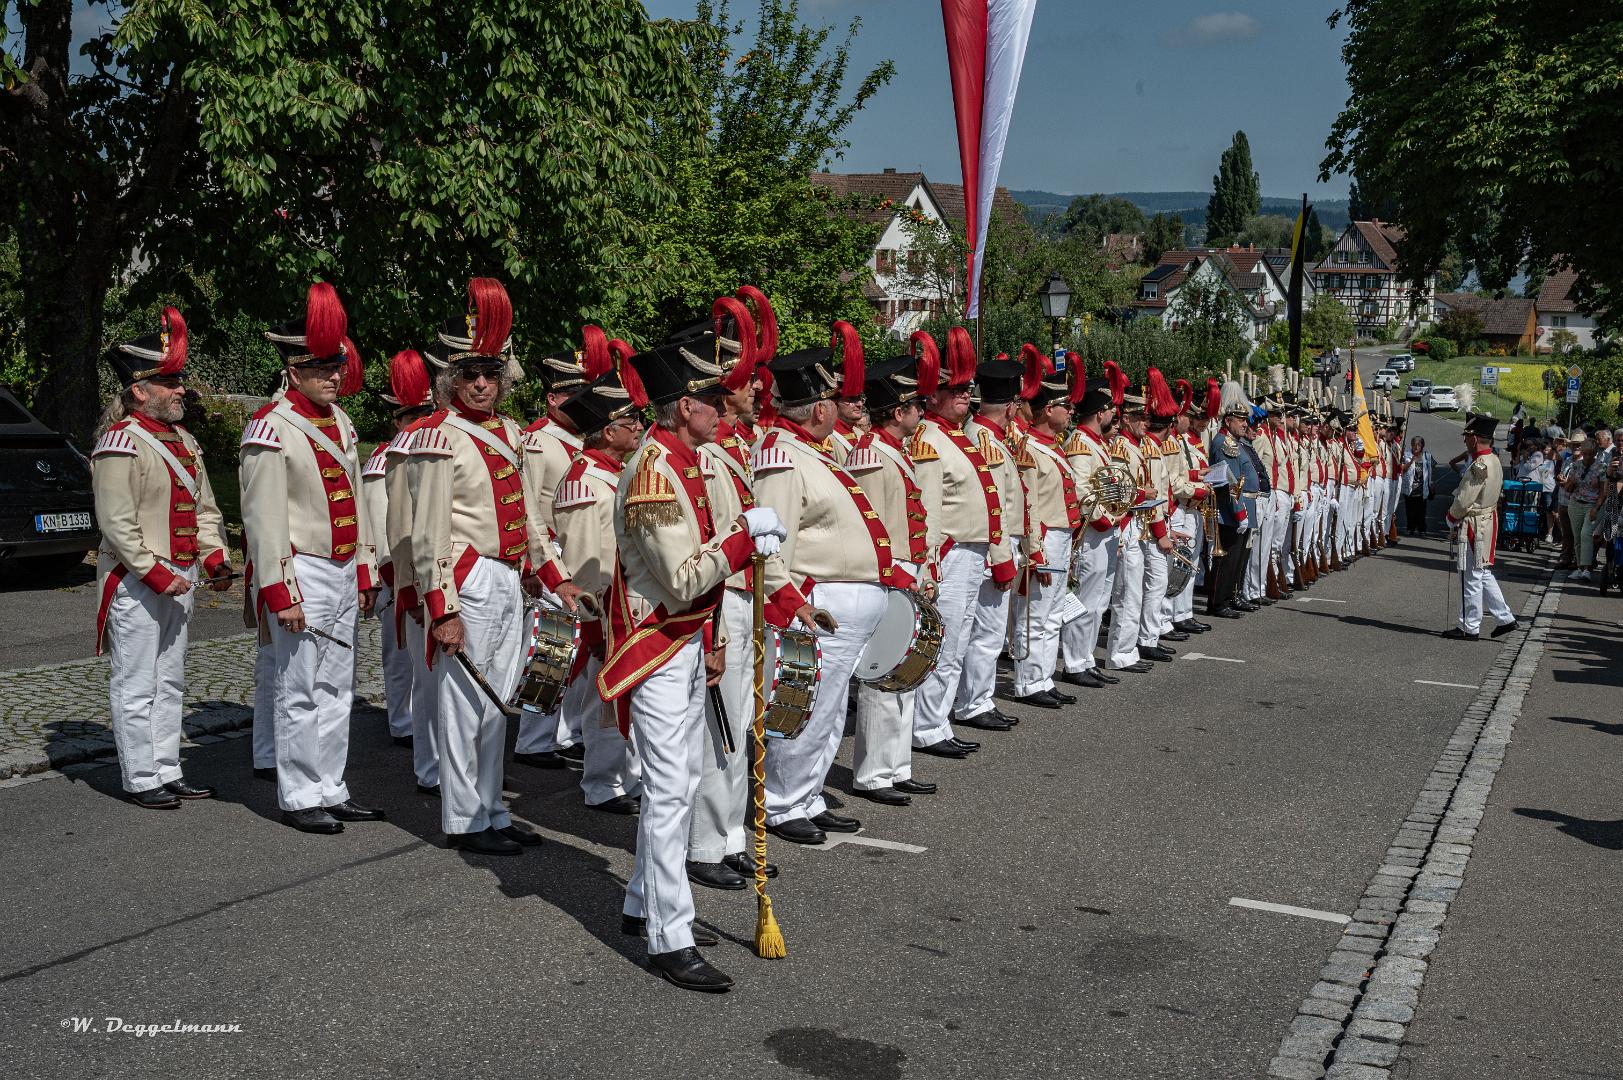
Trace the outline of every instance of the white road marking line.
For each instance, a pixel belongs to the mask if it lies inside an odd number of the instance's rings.
[[[1231,897],[1227,903],[1232,906],[1308,918],[1343,925],[1351,921],[1349,916],[1337,913],[1289,905],[1266,902],[1236,897]]]
[[[850,834],[829,834],[825,843],[821,845],[811,845],[814,850],[830,850],[842,844],[853,844],[912,854],[926,853],[927,848],[898,842]]]
[[[1421,679],[1416,679],[1412,681],[1417,684],[1453,688],[1457,688],[1479,690],[1480,686],[1473,684],[1466,684],[1450,682],[1445,682]]]
[[[1180,655],[1180,659],[1187,660],[1208,660],[1232,663],[1246,663],[1247,661],[1240,659],[1229,658],[1205,654],[1200,652],[1191,652]]]
[[[1344,604],[1350,602],[1345,600],[1341,600],[1322,597],[1304,597],[1295,597],[1295,602],[1302,603],[1327,603]]]

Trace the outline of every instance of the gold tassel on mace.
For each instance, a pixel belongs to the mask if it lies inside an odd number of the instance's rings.
[[[766,814],[764,777],[766,696],[765,691],[766,647],[764,555],[753,555],[753,640],[756,658],[754,693],[752,788],[754,843],[754,886],[758,899],[758,920],[755,935],[755,949],[759,957],[769,959],[786,957],[786,944],[773,912],[771,900],[766,891]]]

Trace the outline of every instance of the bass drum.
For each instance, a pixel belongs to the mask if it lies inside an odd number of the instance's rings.
[[[886,610],[877,629],[868,642],[854,672],[854,677],[864,684],[884,692],[907,692],[916,689],[935,668],[944,637],[944,625],[938,611],[931,602],[911,591],[894,589],[886,593]]]
[[[1182,592],[1195,575],[1198,567],[1197,556],[1192,540],[1181,540],[1176,542],[1172,551],[1166,555],[1167,581],[1164,596],[1175,597]]]
[[[815,634],[799,630],[767,627],[766,711],[764,725],[765,735],[770,738],[792,739],[798,736],[809,720],[820,679],[821,653]]]
[[[519,685],[510,702],[512,706],[545,714],[553,712],[560,704],[581,645],[580,623],[578,617],[563,610],[543,605],[531,605],[526,611],[526,629],[527,653]]]

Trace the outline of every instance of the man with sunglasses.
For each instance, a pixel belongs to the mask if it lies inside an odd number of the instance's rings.
[[[838,319],[832,326],[831,346],[839,349],[840,378],[836,406],[836,416],[834,428],[829,437],[830,455],[837,463],[844,465],[858,439],[868,430],[868,413],[865,396],[864,357],[859,334],[853,325]]]
[[[261,635],[273,647],[274,736],[278,798],[285,823],[306,833],[335,834],[348,822],[383,820],[384,813],[352,802],[344,781],[353,695],[356,619],[374,608],[379,585],[371,527],[359,504],[360,476],[355,429],[336,399],[361,388],[361,359],[347,333],[347,315],[332,285],[318,282],[309,288],[305,317],[265,333],[282,354],[289,387],[284,396],[258,411],[243,431],[239,463],[246,544],[255,575],[253,600]]]
[[[104,415],[101,434],[91,456],[95,511],[102,542],[98,557],[101,602],[97,620],[97,653],[105,646],[111,654],[110,691],[111,721],[124,789],[135,806],[176,809],[182,799],[208,798],[214,791],[184,781],[179,754],[182,731],[182,695],[189,623],[200,566],[216,592],[228,587],[231,573],[220,516],[196,439],[179,424],[185,405],[183,369],[187,354],[186,327],[178,310],[165,308],[160,331],[112,348],[105,357],[123,387]]]

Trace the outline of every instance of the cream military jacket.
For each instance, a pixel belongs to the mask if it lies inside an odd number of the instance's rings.
[[[1028,515],[1024,477],[1023,450],[1024,433],[1013,427],[1000,430],[997,424],[972,415],[966,422],[965,430],[993,471],[1002,503],[1002,519],[1005,538],[1011,540],[1021,538],[1021,550],[1028,555],[1035,549],[1028,537]]]
[[[1186,509],[1192,509],[1206,497],[1208,489],[1202,478],[1208,467],[1205,451],[1188,437],[1174,433],[1168,436],[1163,445],[1163,456],[1168,475],[1169,490],[1175,503]]]
[[[563,569],[575,585],[595,596],[603,607],[612,578],[617,552],[614,529],[615,497],[623,467],[607,455],[585,451],[568,471],[555,492],[553,507]]]
[[[158,591],[166,587],[172,575],[159,561],[174,563],[175,513],[196,515],[192,528],[197,547],[196,559],[204,574],[227,559],[222,517],[205,470],[198,441],[184,428],[174,424],[171,431],[149,433],[175,436],[171,439],[160,439],[182,468],[195,464],[197,496],[192,498],[159,453],[129,429],[140,422],[134,417],[111,426],[91,452],[95,516],[102,540],[98,553],[98,574],[104,589],[107,577],[119,566]]]
[[[339,452],[338,465],[324,470],[312,441],[297,420],[292,390],[250,420],[241,439],[239,469],[245,535],[254,581],[261,603],[275,612],[303,601],[294,569],[294,552],[330,559],[354,558],[359,589],[375,588],[378,582],[375,543],[367,515],[362,512],[358,487],[361,479],[354,426],[341,407],[332,405],[330,423],[316,427]],[[333,515],[332,506],[342,492],[348,492],[354,508],[354,522]],[[334,546],[334,531],[353,524],[356,540]]]
[[[928,554],[923,550],[926,530],[922,500],[917,503],[916,509],[910,508],[907,492],[909,481],[916,487],[917,479],[904,445],[892,441],[880,430],[858,440],[845,463],[845,468],[862,488],[871,507],[878,515],[887,535],[894,558],[922,570],[922,566],[912,558],[912,539],[917,533],[920,558]]]
[[[523,435],[525,500],[531,514],[549,529],[555,529],[553,514],[553,500],[558,486],[568,471],[574,459],[584,448],[579,436],[565,429],[553,418],[543,417],[526,429]]]
[[[1446,518],[1451,527],[1464,529],[1465,542],[1472,544],[1478,562],[1484,565],[1493,565],[1496,553],[1497,529],[1497,508],[1503,485],[1503,466],[1497,454],[1490,446],[1477,449],[1461,478]]]
[[[1036,432],[1026,432],[1021,445],[1022,456],[1027,463],[1023,470],[1030,530],[1038,542],[1046,531],[1071,531],[1074,512],[1080,525],[1080,505],[1073,505],[1078,497],[1078,489],[1070,460],[1065,455],[1059,443]]]
[[[928,414],[919,426],[909,447],[927,515],[927,548],[932,566],[939,566],[948,548],[955,543],[989,544],[988,557],[995,581],[1012,581],[1017,571],[1007,532],[1011,521],[1006,517],[995,471],[997,466],[984,460],[966,432]],[[972,459],[954,438],[955,433],[976,452]],[[1017,520],[1012,523],[1017,530],[1023,523]]]
[[[387,541],[387,504],[386,473],[388,442],[378,445],[362,466],[361,496],[360,505],[367,517],[373,538],[380,575],[386,583],[392,583],[391,553]]]
[[[1099,503],[1090,501],[1094,473],[1113,463],[1109,445],[1100,435],[1080,426],[1073,430],[1065,443],[1063,453],[1070,465],[1076,480],[1083,513],[1089,527],[1100,532],[1108,532],[1124,524],[1128,516],[1116,517],[1109,515]]]
[[[385,495],[384,539],[390,554],[392,586],[397,608],[404,610],[415,608],[420,600],[415,568],[412,557],[411,536],[413,505],[410,484],[410,452],[416,436],[416,424],[396,434],[385,447],[383,486]]]

